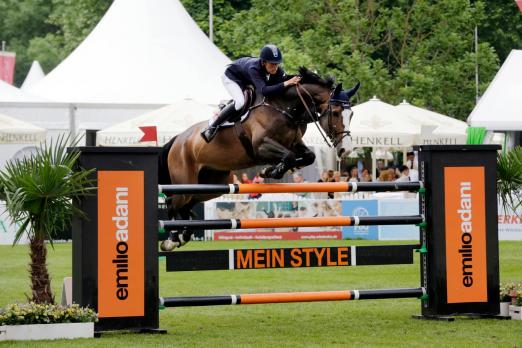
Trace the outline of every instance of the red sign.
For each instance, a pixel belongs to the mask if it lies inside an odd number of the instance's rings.
[[[155,126],[141,126],[143,127],[139,127],[139,128],[144,134],[140,140],[140,142],[153,141],[157,142],[157,127]]]
[[[13,84],[16,55],[14,52],[8,52],[2,51],[4,52],[0,52],[0,79],[12,85]]]
[[[342,231],[328,231],[306,232],[288,232],[214,232],[213,236],[213,240],[227,241],[228,240],[342,240]]]
[[[522,0],[515,0],[515,1],[518,6],[520,11],[522,12]]]

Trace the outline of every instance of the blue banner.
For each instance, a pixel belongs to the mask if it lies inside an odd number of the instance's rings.
[[[342,212],[343,216],[378,216],[378,205],[377,200],[342,200]],[[377,240],[378,238],[378,226],[343,226],[342,228],[343,238]]]

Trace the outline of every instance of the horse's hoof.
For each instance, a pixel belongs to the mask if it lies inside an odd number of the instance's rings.
[[[165,240],[160,244],[160,249],[163,251],[171,251],[175,248],[177,243],[176,243],[169,239]]]
[[[263,178],[271,178],[270,173],[273,171],[273,167],[266,167],[261,170],[260,175]]]

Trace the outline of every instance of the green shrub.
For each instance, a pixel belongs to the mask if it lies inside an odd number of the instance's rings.
[[[25,304],[11,304],[0,310],[0,325],[46,324],[55,323],[69,323],[98,322],[97,314],[92,310],[88,308],[83,308],[76,304],[70,306],[66,306],[46,304],[38,304],[32,302]]]

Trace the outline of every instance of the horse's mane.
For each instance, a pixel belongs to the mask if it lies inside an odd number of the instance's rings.
[[[305,67],[300,67],[299,69],[299,73],[301,76],[301,81],[299,81],[303,84],[316,84],[330,89],[332,88],[334,83],[334,79],[332,77],[328,77],[324,78],[313,72],[309,70]]]

